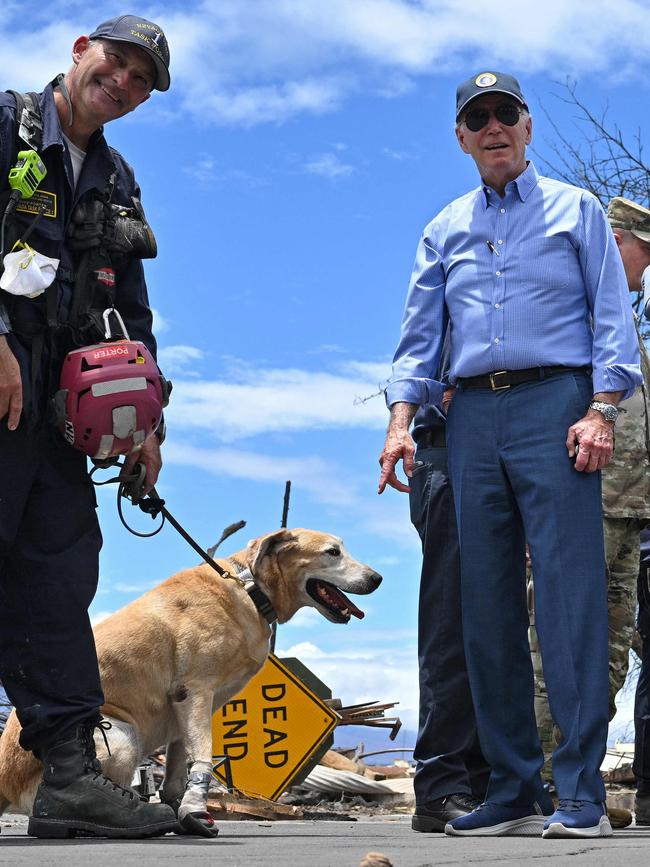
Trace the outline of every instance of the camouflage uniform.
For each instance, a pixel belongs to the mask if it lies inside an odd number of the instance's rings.
[[[639,569],[639,534],[650,518],[650,359],[644,345],[636,321],[644,383],[621,407],[615,431],[615,452],[610,463],[602,472],[605,550],[608,586],[609,633],[609,703],[611,720],[616,712],[615,697],[624,684],[627,675],[629,653],[635,634],[636,592]],[[551,779],[550,755],[562,736],[554,725],[549,709],[538,643],[534,625],[533,582],[529,572],[528,598],[530,619],[529,636],[535,680],[535,713],[545,759],[543,777]],[[630,228],[629,216],[631,212],[625,200],[617,198],[610,205],[608,216],[613,227]]]

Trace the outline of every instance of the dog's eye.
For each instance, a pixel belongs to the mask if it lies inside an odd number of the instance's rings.
[[[331,556],[336,557],[340,556],[341,552],[340,549],[334,547],[327,550],[326,553]]]

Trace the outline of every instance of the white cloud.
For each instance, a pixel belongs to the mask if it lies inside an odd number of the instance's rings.
[[[395,566],[401,564],[401,558],[394,556],[382,556],[376,560],[374,565],[378,567],[385,566]]]
[[[175,380],[172,400],[165,415],[173,428],[208,432],[225,442],[266,433],[335,428],[349,428],[384,429],[387,422],[387,411],[382,397],[355,405],[355,398],[365,397],[378,391],[379,382],[386,379],[389,372],[388,363],[348,362],[338,367],[336,373],[298,369],[260,368],[235,360],[230,365],[227,377],[221,380]]]
[[[396,161],[403,161],[413,159],[412,155],[405,151],[397,151],[393,149],[388,147],[383,147],[383,153],[387,156]]]
[[[203,0],[192,4],[149,3],[142,11],[165,28],[171,45],[172,92],[168,95],[156,94],[153,103],[136,116],[148,121],[157,115],[175,115],[167,106],[179,100],[184,110],[202,124],[221,123],[249,126],[260,123],[281,123],[301,113],[316,114],[335,110],[348,98],[362,91],[393,97],[403,94],[418,76],[431,76],[441,71],[462,75],[478,67],[506,67],[522,73],[548,72],[551,79],[588,72],[644,81],[650,42],[646,0],[619,0],[614,16],[610,1],[549,0],[542,7],[534,0],[497,5],[478,0],[354,0],[257,0],[253,6],[237,0]],[[5,83],[20,88],[38,87],[70,63],[70,48],[75,36],[117,11],[113,2],[93,7],[92,20],[86,4],[73,0],[48,4],[46,13],[33,2],[26,17],[21,3],[5,3],[0,21]],[[34,51],[34,46],[48,45],[48,51]],[[486,39],[486,34],[498,34],[498,38]]]
[[[157,308],[152,308],[153,320],[153,329],[155,334],[159,334],[163,333],[169,329],[169,325],[167,321],[160,312]]]
[[[94,628],[98,624],[109,617],[114,612],[110,611],[100,611],[91,615],[91,626]]]
[[[195,467],[210,473],[261,482],[284,483],[288,478],[297,486],[310,493],[315,500],[322,503],[339,506],[345,505],[352,507],[357,501],[356,486],[337,481],[337,477],[344,478],[346,474],[334,467],[332,462],[318,457],[295,458],[263,454],[235,449],[211,449],[199,448],[169,440],[165,447],[165,459],[168,463]]]
[[[233,182],[253,188],[268,185],[268,180],[255,176],[244,170],[228,167],[224,167],[209,153],[201,152],[181,170],[204,186],[225,182]]]
[[[592,0],[590,4],[550,0],[541,9],[535,0],[520,0],[514,15],[512,4],[486,4],[481,0],[333,0],[326,4],[318,0],[257,0],[253,27],[248,6],[234,0],[205,0],[193,11],[170,17],[170,27],[178,44],[177,76],[187,88],[186,109],[196,114],[209,110],[218,121],[248,125],[263,122],[281,122],[301,112],[320,113],[336,109],[347,98],[363,90],[396,97],[408,89],[413,78],[442,71],[465,74],[469,66],[507,67],[526,73],[546,71],[556,78],[566,74],[611,70],[614,75],[642,77],[650,41],[647,25],[647,4],[641,0],[621,0],[613,17],[609,0]],[[486,40],[485,33],[499,33],[499,39]],[[535,20],[535,27],[523,27],[522,22]]]
[[[367,701],[400,702],[396,708],[389,711],[389,715],[399,715],[405,728],[417,728],[419,690],[418,686],[417,657],[415,642],[408,645],[387,645],[386,641],[376,645],[369,643],[366,636],[363,652],[343,648],[334,652],[327,652],[311,642],[302,642],[276,652],[279,657],[294,656],[308,663],[310,670],[333,690],[334,695],[342,700],[344,705],[356,704]]]
[[[322,615],[316,609],[309,607],[303,607],[285,624],[281,625],[283,629],[288,628],[309,629],[321,626]]]
[[[334,153],[324,153],[314,157],[305,164],[305,169],[309,173],[331,178],[345,177],[353,173],[355,169],[352,165],[342,162],[338,156]]]
[[[153,579],[152,581],[140,583],[132,583],[117,581],[111,587],[116,591],[120,593],[132,595],[140,595],[153,588],[159,582]]]
[[[187,370],[188,366],[203,359],[205,353],[200,348],[183,345],[174,345],[159,348],[158,353],[158,362],[165,375],[171,376],[173,374],[181,373],[187,376],[195,376],[199,374],[192,370]]]
[[[213,157],[205,153],[200,153],[189,164],[183,167],[183,172],[203,184],[214,182],[217,172],[216,162]]]

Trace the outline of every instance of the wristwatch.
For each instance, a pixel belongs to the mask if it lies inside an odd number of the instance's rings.
[[[619,413],[618,408],[612,404],[601,401],[594,400],[589,404],[589,409],[598,411],[602,414],[606,421],[612,422],[614,425],[618,417]]]

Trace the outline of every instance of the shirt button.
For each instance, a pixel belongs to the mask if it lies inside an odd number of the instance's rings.
[[[500,214],[501,212],[502,214],[506,212],[505,209],[506,208],[501,208],[500,210]]]
[[[496,276],[501,276],[501,271],[496,271]]]
[[[504,244],[503,243],[503,240],[499,239],[497,243],[500,245]]]
[[[500,303],[495,303],[494,305],[495,309],[500,309],[501,307]]]
[[[497,344],[500,342],[498,337],[494,339],[494,343]]]

